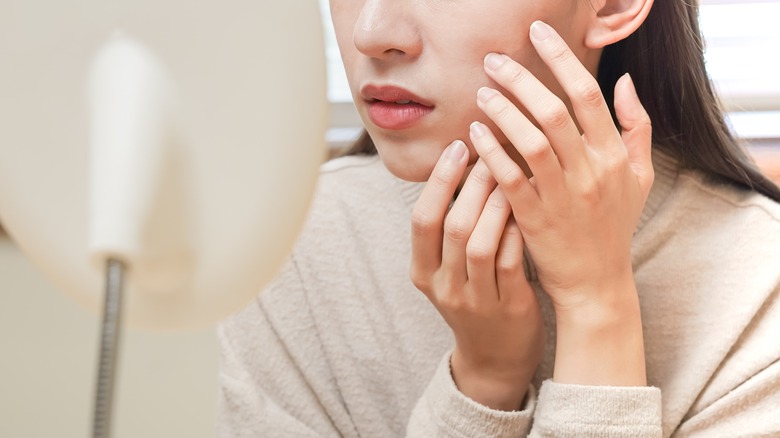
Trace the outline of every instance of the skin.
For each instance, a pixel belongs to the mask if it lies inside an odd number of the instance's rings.
[[[530,381],[543,356],[544,334],[538,304],[523,271],[523,245],[532,257],[542,286],[553,302],[558,326],[554,380],[562,383],[645,386],[644,352],[638,299],[631,266],[631,239],[654,178],[650,156],[651,125],[628,76],[616,85],[616,109],[622,132],[617,131],[594,77],[602,47],[631,33],[645,17],[653,1],[602,0],[589,7],[570,0],[465,0],[459,1],[331,0],[331,12],[355,103],[387,168],[401,179],[428,182],[413,211],[411,279],[439,311],[455,335],[456,344],[450,365],[457,388],[474,400],[494,409],[520,410]],[[372,124],[359,91],[366,83],[399,85],[434,103],[437,109],[411,129],[386,131]]]
[[[395,2],[384,0],[331,0],[331,13],[345,69],[357,108],[387,168],[401,179],[412,181],[427,181],[435,164],[446,146],[457,138],[469,143],[469,124],[476,120],[495,127],[476,105],[476,91],[483,86],[498,86],[485,72],[482,66],[484,57],[488,52],[497,51],[524,60],[524,64],[558,93],[560,89],[531,45],[526,32],[535,19],[542,19],[559,29],[569,29],[571,36],[584,33],[586,9],[569,0],[544,1],[528,0],[489,0],[489,6],[478,0],[457,1],[423,0]],[[359,93],[361,87],[369,83],[399,85],[436,104],[436,111],[415,127],[401,132],[381,129],[372,124],[367,115],[367,108]],[[590,54],[584,46],[578,49],[579,55],[593,57],[588,62],[594,72],[598,62],[598,53]],[[470,145],[470,164],[476,161],[475,149]]]

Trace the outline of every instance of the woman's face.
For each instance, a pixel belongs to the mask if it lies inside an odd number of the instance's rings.
[[[563,96],[559,86],[532,47],[528,36],[531,23],[538,19],[550,24],[566,39],[572,49],[591,71],[595,72],[599,55],[585,49],[583,41],[586,28],[594,13],[589,3],[578,0],[329,0],[337,38],[355,104],[386,166],[397,177],[411,181],[426,181],[444,148],[458,138],[470,147],[472,163],[477,159],[468,137],[469,125],[476,120],[485,123],[506,143],[501,134],[476,106],[476,93],[481,86],[489,86],[501,90],[483,71],[483,58],[490,52],[505,53],[529,69],[556,94]]]

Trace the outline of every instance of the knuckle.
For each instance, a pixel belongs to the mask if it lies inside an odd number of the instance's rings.
[[[433,180],[434,184],[445,186],[451,186],[453,179],[453,172],[448,171],[440,169],[435,169],[431,177]]]
[[[601,192],[599,184],[595,180],[590,182],[581,184],[579,191],[579,197],[587,203],[591,205],[596,205],[600,203],[601,199]]]
[[[642,115],[640,117],[639,124],[646,127],[648,129],[652,130],[652,121],[648,113],[643,109],[642,111]]]
[[[637,124],[638,124],[637,128],[644,136],[652,141],[653,133],[653,127],[652,122],[649,116],[645,113],[640,119]]]
[[[431,284],[429,276],[424,273],[421,269],[413,265],[410,271],[410,279],[412,283],[415,287],[426,295],[430,293],[431,289]]]
[[[458,296],[455,294],[447,294],[447,296],[441,298],[440,302],[440,306],[446,308],[448,312],[452,315],[463,315],[468,313],[472,310],[470,305],[468,301],[463,298]]]
[[[488,198],[485,206],[485,210],[492,213],[499,214],[506,212],[510,207],[508,200],[504,197],[492,196]]]
[[[423,210],[415,209],[413,212],[411,221],[413,234],[416,236],[426,235],[432,231],[436,228],[435,221],[430,218]]]
[[[473,182],[481,186],[486,186],[490,184],[492,179],[492,176],[488,168],[483,166],[479,166],[474,168],[470,174],[469,177]]]
[[[489,162],[506,153],[505,152],[500,144],[496,143],[492,143],[487,146],[484,152],[484,156],[485,160]]]
[[[628,167],[628,160],[626,154],[609,154],[607,161],[606,159],[605,169],[606,173],[611,176],[624,174]]]
[[[569,123],[570,115],[567,108],[561,101],[557,100],[556,102],[549,105],[542,114],[542,118],[541,122],[545,125],[554,129],[559,129],[564,128]]]
[[[514,191],[518,190],[524,186],[527,180],[526,176],[521,169],[517,168],[512,168],[505,172],[502,178],[502,182],[504,187],[510,191]]]
[[[562,64],[567,62],[572,54],[568,49],[560,44],[556,44],[554,48],[552,48],[549,57],[552,62]]]
[[[515,254],[514,252],[504,251],[497,256],[496,263],[496,272],[500,275],[512,275],[517,273],[522,267],[522,260],[519,254]]]
[[[604,104],[604,100],[602,92],[598,84],[591,77],[578,86],[578,95],[583,103],[590,107],[598,107]]]
[[[449,216],[445,222],[444,229],[445,234],[451,241],[461,241],[465,240],[470,236],[471,228],[465,218],[457,216]]]
[[[467,303],[463,296],[461,287],[456,287],[451,281],[445,280],[438,283],[433,294],[433,300],[438,309],[443,310],[450,314],[457,314],[463,312],[467,309]]]
[[[528,79],[529,72],[520,66],[515,64],[511,69],[509,73],[509,83],[513,85],[520,85]]]
[[[498,104],[494,107],[493,114],[495,119],[502,120],[507,120],[511,118],[512,112],[516,109],[505,102],[501,102],[503,103]]]
[[[467,261],[472,264],[477,265],[483,265],[487,263],[492,260],[494,256],[491,252],[487,245],[483,242],[479,241],[474,242],[470,241],[466,248],[466,253]]]
[[[536,135],[529,139],[528,143],[530,146],[523,153],[524,158],[531,162],[538,163],[544,162],[549,159],[552,153],[552,150],[550,145],[546,138],[540,135]]]

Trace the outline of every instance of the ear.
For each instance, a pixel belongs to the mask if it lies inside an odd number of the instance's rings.
[[[654,0],[596,0],[594,6],[599,8],[585,36],[585,45],[592,49],[599,49],[624,39],[638,29],[647,17],[653,4]]]

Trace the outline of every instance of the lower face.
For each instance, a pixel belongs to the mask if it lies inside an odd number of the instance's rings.
[[[426,181],[444,149],[458,138],[469,146],[471,163],[476,162],[476,154],[469,140],[469,125],[476,120],[488,125],[508,150],[513,149],[497,128],[476,106],[476,93],[481,86],[489,86],[505,92],[484,73],[483,58],[490,52],[505,53],[529,69],[556,94],[563,97],[561,89],[532,47],[528,36],[531,23],[540,19],[556,28],[579,56],[584,54],[583,42],[586,22],[579,0],[408,0],[329,0],[337,38],[356,107],[387,168],[399,178],[410,181]],[[398,88],[414,93],[413,102],[405,103],[409,96]]]

